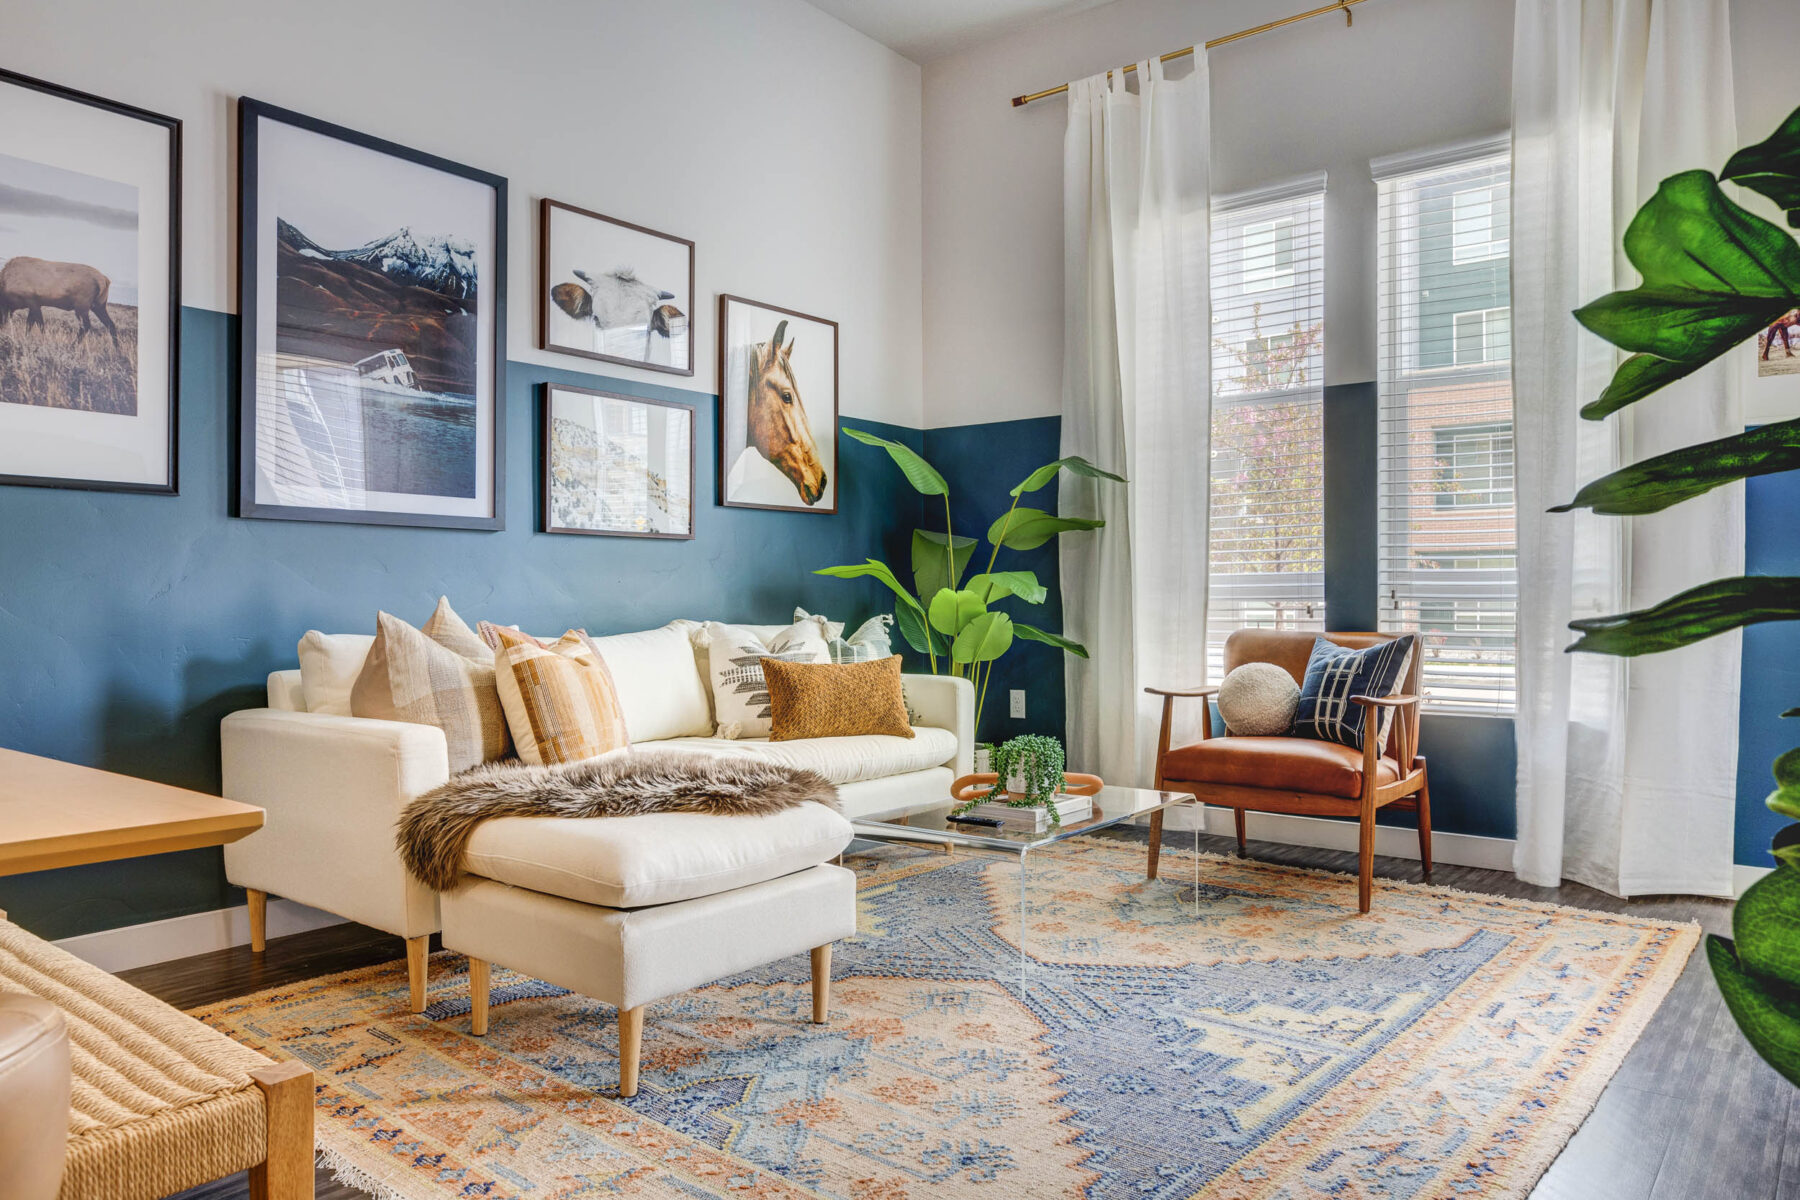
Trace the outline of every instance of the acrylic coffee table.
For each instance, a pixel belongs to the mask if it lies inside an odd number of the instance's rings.
[[[857,819],[852,822],[857,838],[889,844],[934,845],[948,852],[959,849],[1017,855],[1019,865],[1019,943],[1021,992],[1028,989],[1027,917],[1030,910],[1028,856],[1073,837],[1085,835],[1181,804],[1198,803],[1192,794],[1107,785],[1092,795],[1093,812],[1085,819],[1040,830],[962,824],[948,819],[959,804],[948,799]],[[1200,823],[1196,821],[1194,833],[1194,911],[1199,912],[1199,851]]]

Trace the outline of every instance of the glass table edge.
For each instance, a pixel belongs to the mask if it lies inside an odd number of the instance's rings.
[[[1034,837],[1012,838],[974,831],[985,827],[939,829],[899,824],[892,820],[868,818],[851,818],[854,835],[865,840],[896,843],[951,844],[970,847],[1026,852],[1070,838],[1102,830],[1185,803],[1196,802],[1192,793],[1161,791],[1154,789],[1129,789],[1142,793],[1159,795],[1162,802],[1066,827],[1056,826],[1030,832]],[[949,806],[951,801],[944,804],[918,808],[905,815],[918,815]]]

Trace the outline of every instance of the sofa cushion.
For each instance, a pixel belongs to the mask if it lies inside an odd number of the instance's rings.
[[[492,630],[498,645],[494,655],[496,685],[518,755],[526,763],[541,765],[578,762],[628,746],[628,736],[612,678],[606,664],[583,634],[572,630],[549,646],[522,633],[483,624],[484,632]]]
[[[772,710],[762,662],[765,657],[803,663],[826,663],[830,659],[823,618],[808,618],[765,635],[746,627],[710,622],[704,628],[709,651],[708,679],[711,688],[717,736],[729,739],[770,737]]]
[[[657,746],[720,755],[755,756],[772,762],[816,771],[835,784],[842,785],[920,770],[950,762],[958,752],[955,735],[947,729],[913,726],[911,739],[884,735],[869,735],[774,742],[764,739],[679,738],[661,742]],[[634,744],[634,749],[652,748]]]
[[[529,890],[611,908],[634,908],[706,896],[784,876],[830,860],[842,851],[853,835],[849,821],[822,804],[808,803],[779,812],[760,816],[666,813],[600,818],[507,817],[482,822],[473,835],[464,859],[467,872]]]
[[[705,737],[713,732],[709,692],[695,659],[695,651],[686,627],[692,623],[672,623],[659,629],[590,639],[611,672],[630,738],[633,743],[691,736]]]
[[[1363,751],[1338,743],[1288,736],[1228,736],[1208,739],[1166,753],[1161,773],[1168,783],[1202,783],[1296,791],[1352,799],[1361,797]],[[1379,784],[1392,783],[1399,777],[1392,759],[1378,759],[1377,776]]]
[[[512,749],[506,718],[496,686],[493,656],[477,639],[473,644],[483,652],[480,658],[466,658],[427,633],[388,613],[377,613],[378,634],[351,693],[352,716],[433,725],[444,731],[450,772],[455,773],[504,756]]]
[[[309,629],[298,643],[298,656],[301,675],[301,695],[306,711],[344,716],[351,716],[351,692],[374,642],[374,635],[344,634],[329,634]]]

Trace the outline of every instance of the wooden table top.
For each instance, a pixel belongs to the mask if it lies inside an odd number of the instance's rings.
[[[262,826],[265,814],[260,808],[200,792],[11,750],[0,749],[0,876],[222,844],[238,840]]]

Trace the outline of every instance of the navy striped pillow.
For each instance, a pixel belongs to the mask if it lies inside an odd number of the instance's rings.
[[[1416,638],[1411,634],[1362,650],[1347,648],[1318,637],[1310,654],[1291,735],[1329,741],[1362,749],[1367,709],[1349,702],[1351,697],[1363,695],[1383,697],[1393,694],[1407,668]],[[1384,753],[1391,710],[1381,710],[1377,748]]]

